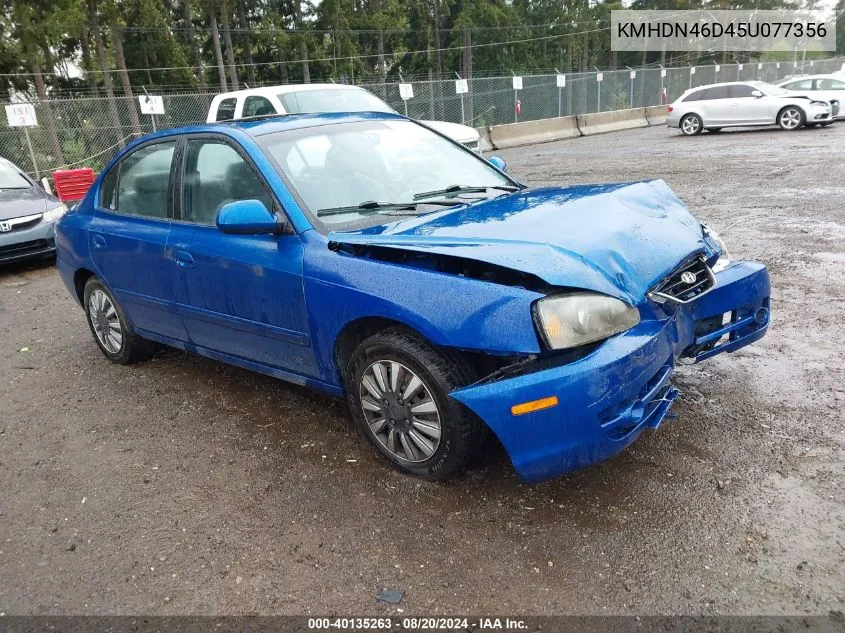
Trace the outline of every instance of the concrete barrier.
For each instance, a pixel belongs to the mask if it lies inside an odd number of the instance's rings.
[[[577,123],[582,135],[589,135],[648,126],[645,108],[635,108],[637,109],[620,110],[581,115],[577,115]]]
[[[486,129],[491,149],[501,149],[525,145],[548,142],[577,137],[581,135],[575,117],[560,117],[556,118],[546,119],[494,126]]]
[[[662,105],[658,106],[654,106],[645,108],[646,119],[649,125],[665,125],[667,117],[667,105]]]
[[[479,134],[479,147],[482,152],[485,152],[493,149],[490,139],[490,127],[485,127],[483,128],[476,128]]]

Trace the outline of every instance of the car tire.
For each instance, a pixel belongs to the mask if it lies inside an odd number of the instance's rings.
[[[804,112],[796,106],[786,106],[779,111],[776,120],[778,125],[782,130],[789,131],[793,131],[801,128],[805,122]]]
[[[103,354],[111,361],[118,364],[128,365],[151,357],[156,345],[151,341],[144,339],[133,332],[129,326],[124,312],[112,293],[99,278],[90,277],[84,286],[83,303],[89,328],[95,341]]]
[[[700,134],[704,126],[701,118],[696,114],[688,114],[681,119],[680,128],[683,134],[688,136],[692,136]]]
[[[707,128],[708,132],[713,133],[719,133],[724,128],[718,127],[714,127],[712,128]]]
[[[488,429],[474,414],[448,395],[452,390],[471,383],[474,375],[464,363],[436,349],[420,338],[402,329],[388,329],[366,339],[357,347],[348,365],[344,379],[350,411],[361,433],[376,448],[378,452],[400,470],[424,479],[441,481],[463,469],[485,444]]]

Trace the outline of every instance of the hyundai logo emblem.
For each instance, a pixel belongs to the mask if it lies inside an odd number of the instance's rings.
[[[686,284],[693,284],[696,280],[696,274],[692,272],[688,271],[684,271],[681,275],[681,280]]]
[[[11,231],[12,227],[11,223],[9,222],[0,221],[0,232],[7,232]]]

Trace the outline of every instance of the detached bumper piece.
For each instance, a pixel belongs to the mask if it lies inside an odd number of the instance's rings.
[[[662,305],[651,302],[643,311],[643,320],[634,328],[607,340],[588,355],[576,361],[556,367],[457,390],[450,395],[469,408],[488,424],[507,450],[516,471],[523,481],[534,482],[602,461],[616,455],[633,442],[646,428],[657,428],[665,419],[679,392],[670,382],[677,358],[685,358],[698,362],[719,353],[734,351],[759,339],[765,334],[769,323],[769,279],[766,267],[755,262],[738,262],[715,274],[715,287],[688,302]],[[556,398],[556,405],[516,415],[511,412],[514,405]]]

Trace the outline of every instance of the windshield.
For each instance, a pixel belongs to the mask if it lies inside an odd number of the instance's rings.
[[[16,169],[9,165],[2,162],[0,162],[0,189],[27,189],[31,187],[31,184]]]
[[[751,82],[753,86],[760,90],[766,94],[773,96],[780,96],[785,95],[789,93],[789,91],[783,88],[769,83],[763,82]]]
[[[389,106],[376,96],[363,89],[357,88],[336,88],[334,89],[311,90],[283,93],[278,95],[287,113],[293,114],[306,113],[345,112],[362,112],[366,111],[394,113]]]
[[[505,194],[515,184],[476,155],[411,121],[392,120],[345,123],[267,134],[256,139],[292,186],[315,227],[322,232],[356,229],[395,221],[400,213],[396,208],[374,208],[373,203],[393,203],[411,206],[401,210],[401,216],[417,215],[450,206]],[[463,186],[465,190],[455,189],[456,185]]]

